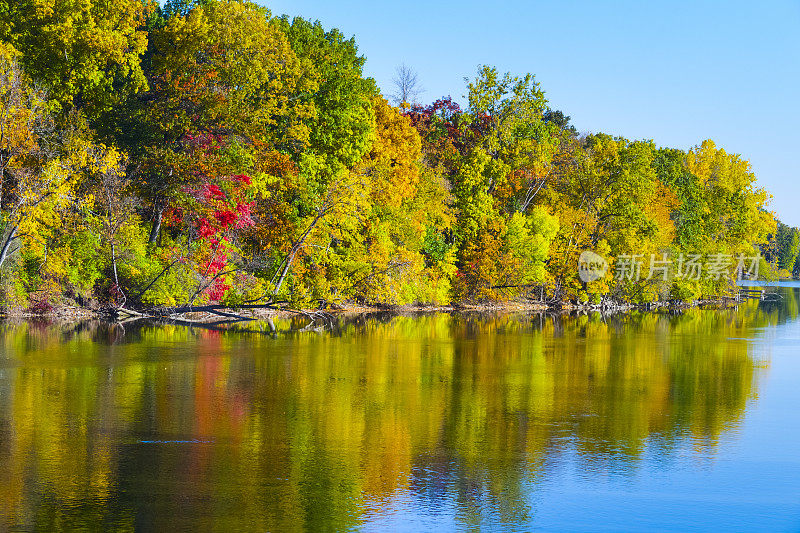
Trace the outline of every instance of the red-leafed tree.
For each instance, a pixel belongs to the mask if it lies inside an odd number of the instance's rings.
[[[196,267],[197,287],[187,303],[192,304],[200,295],[211,301],[221,301],[231,286],[228,276],[244,268],[238,252],[238,237],[242,231],[255,225],[252,213],[254,205],[251,176],[237,172],[230,164],[231,141],[216,135],[204,134],[193,136],[189,135],[183,140],[187,152],[191,154],[192,167],[186,174],[192,176],[191,182],[184,186],[165,214],[165,228],[186,237],[174,246],[173,253],[183,261],[192,263]]]

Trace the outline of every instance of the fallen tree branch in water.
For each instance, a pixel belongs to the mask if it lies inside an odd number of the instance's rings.
[[[328,325],[333,325],[335,319],[333,315],[322,310],[309,311],[293,309],[276,305],[284,302],[272,302],[261,304],[246,304],[234,307],[227,306],[220,304],[212,304],[195,306],[189,305],[177,307],[166,307],[143,311],[139,311],[126,308],[117,309],[115,318],[124,315],[144,319],[165,320],[170,322],[197,325],[222,325],[248,321],[257,321],[258,317],[242,315],[231,311],[246,310],[269,310],[290,313],[302,316],[310,320],[312,325],[321,321]],[[185,316],[191,313],[203,313],[227,319],[214,321],[204,320],[192,320]]]

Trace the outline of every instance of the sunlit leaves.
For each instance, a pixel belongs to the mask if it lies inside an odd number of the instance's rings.
[[[769,194],[757,187],[749,163],[707,141],[687,152],[602,134],[579,135],[563,112],[552,109],[533,74],[515,76],[484,65],[468,83],[465,110],[450,98],[399,110],[389,105],[368,76],[354,39],[305,19],[274,18],[268,9],[244,0],[171,0],[162,7],[151,1],[0,0],[0,181],[3,239],[0,266],[12,257],[21,285],[35,286],[37,275],[113,304],[113,292],[131,295],[135,303],[173,305],[202,301],[249,302],[281,298],[301,307],[349,300],[370,303],[443,303],[517,298],[536,288],[541,296],[583,301],[611,297],[642,301],[717,292],[727,283],[618,283],[608,276],[588,286],[577,278],[576,259],[583,250],[593,250],[611,260],[625,254],[701,253],[751,254],[775,232],[773,216],[766,210]],[[74,275],[78,264],[92,262],[84,277]]]
[[[232,131],[271,142],[282,147],[308,143],[309,132],[304,120],[315,115],[314,105],[297,99],[297,95],[318,90],[316,78],[307,74],[291,49],[285,34],[268,20],[268,11],[252,3],[225,0],[217,2],[209,2],[192,10],[185,16],[174,16],[152,36],[154,49],[151,88],[161,107],[161,128],[179,134],[188,131]]]
[[[145,89],[147,85],[140,61],[147,46],[147,36],[143,27],[145,18],[157,5],[149,0],[119,0],[112,2],[92,0],[77,2],[69,0],[1,0],[0,9],[9,24],[0,28],[0,39],[12,43],[22,54],[22,62],[27,72],[49,91],[50,96],[64,112],[76,107],[85,108],[92,117],[118,103],[120,96]]]

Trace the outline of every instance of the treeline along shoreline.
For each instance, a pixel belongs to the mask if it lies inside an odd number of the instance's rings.
[[[707,140],[686,151],[658,146],[656,142],[577,132],[564,112],[551,108],[534,76],[505,74],[483,65],[467,85],[464,108],[447,96],[427,106],[399,97],[391,104],[364,71],[355,40],[318,22],[274,16],[267,8],[239,0],[170,0],[163,7],[151,0],[69,3],[0,1],[0,308],[4,314],[46,314],[72,308],[153,315],[188,310],[308,309],[327,310],[358,306],[475,306],[538,305],[606,308],[665,301],[681,306],[701,299],[731,297],[737,257],[758,257],[761,276],[792,275],[800,242],[797,230],[779,224],[768,208],[769,194],[759,186],[748,162]],[[589,283],[579,277],[578,258],[588,249],[613,262],[625,257],[730,257],[726,275],[652,277],[621,275],[612,268]]]

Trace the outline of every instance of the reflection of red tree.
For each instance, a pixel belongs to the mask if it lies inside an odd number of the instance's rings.
[[[234,455],[240,454],[240,446],[245,437],[246,424],[251,415],[250,410],[252,391],[242,387],[236,380],[231,379],[231,358],[224,343],[224,337],[216,331],[203,332],[197,347],[198,354],[194,368],[193,407],[193,417],[192,438],[200,442],[191,444],[187,466],[187,479],[209,480],[209,470],[214,468],[219,458],[212,455],[216,447],[208,445],[210,441],[224,441],[223,450]]]
[[[236,441],[241,440],[243,425],[249,414],[250,391],[240,388],[238,382],[231,380],[230,356],[221,356],[228,350],[224,345],[224,337],[217,332],[210,331],[204,332],[198,351],[197,365],[195,371],[195,432],[197,436],[224,435],[232,437]]]

